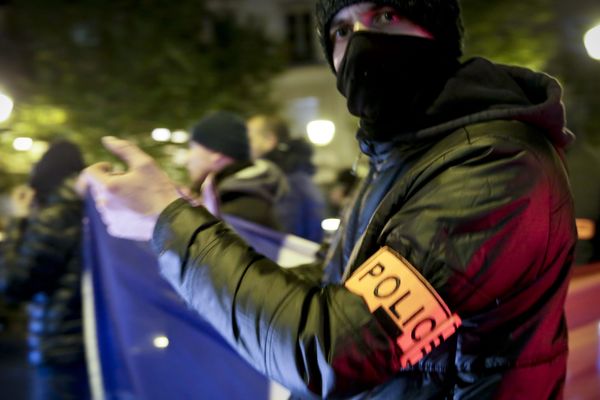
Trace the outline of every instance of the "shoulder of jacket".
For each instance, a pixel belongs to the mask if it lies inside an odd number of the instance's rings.
[[[547,151],[553,147],[551,141],[542,129],[526,123],[517,121],[500,120],[471,125],[461,128],[468,143],[472,143],[481,140],[487,141],[491,143],[498,142],[510,143],[532,149]]]
[[[439,161],[450,162],[456,156],[463,158],[465,152],[484,146],[495,148],[502,152],[511,151],[525,151],[537,159],[556,156],[556,152],[550,140],[543,131],[531,125],[519,121],[497,120],[462,127],[452,132],[431,146],[421,159],[422,163],[430,164]]]
[[[519,168],[528,168],[529,172],[538,171],[541,177],[544,173],[544,168],[532,168],[527,166],[544,164],[541,159],[548,159],[552,146],[550,142],[543,137],[543,133],[534,128],[518,122],[502,121],[494,121],[461,128],[452,132],[429,147],[410,168],[401,179],[397,181],[388,193],[392,200],[398,197],[407,196],[441,174],[453,171],[453,167],[462,164],[475,166],[487,161],[496,163],[499,159],[512,160],[518,155]],[[489,156],[496,151],[497,156]],[[526,159],[531,162],[522,163]],[[497,172],[503,172],[498,169],[493,170]],[[477,163],[470,163],[475,159]]]
[[[230,177],[239,180],[252,180],[264,177],[265,176],[271,176],[275,175],[280,176],[284,178],[283,172],[273,163],[269,161],[260,159],[253,162],[253,164],[247,167],[240,170]]]

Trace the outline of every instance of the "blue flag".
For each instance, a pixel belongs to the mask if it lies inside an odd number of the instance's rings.
[[[114,238],[107,234],[106,229],[92,203],[88,202],[86,209],[87,219],[84,243],[85,263],[83,282],[86,348],[92,391],[96,399],[259,399],[278,399],[287,397],[286,391],[270,382],[239,357],[210,325],[195,312],[189,309],[165,280],[160,276],[157,260],[147,244]],[[258,251],[288,267],[312,261],[318,245],[299,238],[293,238],[235,218],[226,218],[227,222]]]

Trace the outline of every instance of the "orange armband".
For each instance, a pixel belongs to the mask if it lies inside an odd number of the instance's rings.
[[[384,247],[363,264],[345,283],[346,288],[364,299],[371,313],[375,315],[389,333],[396,337],[396,342],[402,351],[401,364],[403,368],[414,365],[457,331],[462,322],[458,314],[452,314],[448,307],[435,290],[409,262],[389,248]]]

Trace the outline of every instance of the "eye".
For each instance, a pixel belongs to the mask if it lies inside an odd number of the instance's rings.
[[[372,21],[374,26],[384,26],[392,24],[401,21],[402,18],[396,11],[387,9],[389,10],[383,10],[374,16]]]
[[[352,32],[352,28],[347,25],[340,25],[331,30],[330,36],[331,42],[335,42],[346,39]]]

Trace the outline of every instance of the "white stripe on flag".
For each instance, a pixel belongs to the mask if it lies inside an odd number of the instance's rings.
[[[290,391],[285,388],[277,383],[272,381],[270,382],[269,393],[269,400],[288,400],[291,394]]]
[[[97,333],[95,310],[93,282],[92,272],[88,270],[84,270],[82,274],[82,296],[84,339],[87,368],[91,392],[93,400],[104,400],[105,397],[103,381],[96,331]]]
[[[296,267],[300,265],[307,264],[315,261],[315,256],[321,246],[318,244],[293,235],[286,235],[276,261],[281,266],[287,268],[292,267]]]

